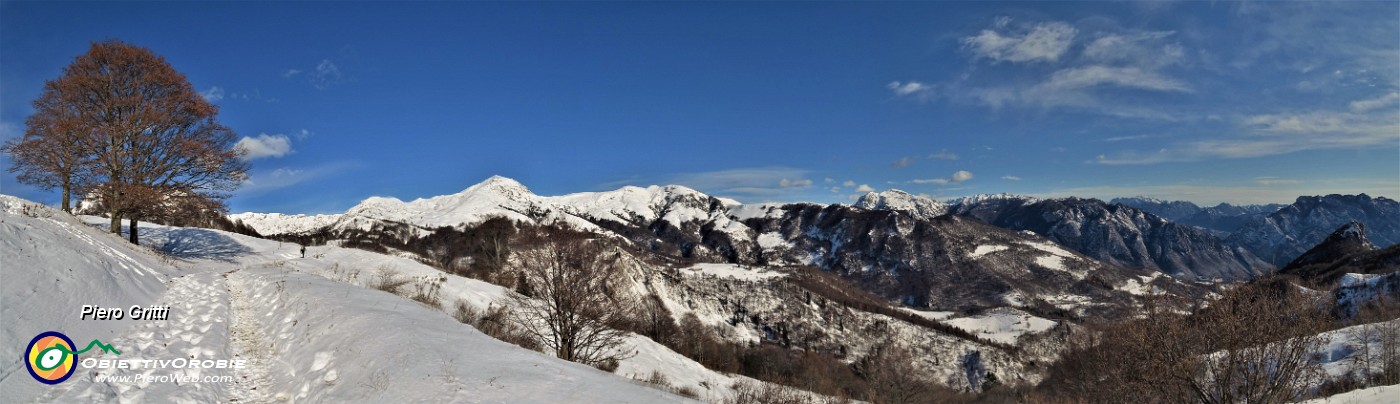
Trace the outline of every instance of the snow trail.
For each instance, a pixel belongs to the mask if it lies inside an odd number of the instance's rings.
[[[248,289],[242,277],[234,276],[238,269],[221,275],[224,279],[231,300],[233,311],[233,326],[230,333],[236,359],[247,359],[248,367],[234,369],[234,379],[229,398],[229,402],[268,402],[267,389],[272,384],[266,368],[270,359],[265,348],[268,343],[261,331],[261,326],[254,312],[254,304],[248,296]]]

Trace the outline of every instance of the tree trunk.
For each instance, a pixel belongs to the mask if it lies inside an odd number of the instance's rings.
[[[71,195],[70,197],[71,189],[71,181],[69,177],[65,176],[63,180],[62,187],[62,198],[61,207],[63,211],[67,213],[72,214],[71,204],[70,203]]]
[[[129,229],[129,241],[133,244],[139,245],[138,236],[138,222],[139,218],[134,215],[130,218]]]
[[[110,231],[111,233],[120,235],[121,227],[121,215],[120,210],[112,206],[109,210],[110,220],[111,218],[110,227]]]

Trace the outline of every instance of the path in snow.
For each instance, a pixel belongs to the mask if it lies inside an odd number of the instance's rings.
[[[268,402],[267,392],[272,383],[268,375],[267,366],[270,360],[265,348],[269,342],[263,337],[260,324],[255,314],[253,302],[248,296],[244,278],[229,276],[238,271],[234,270],[221,275],[225,282],[232,303],[233,315],[233,325],[229,335],[234,346],[234,358],[248,360],[247,367],[234,369],[234,381],[229,401],[246,402]]]
[[[234,358],[228,337],[231,317],[230,291],[224,278],[215,273],[199,273],[172,278],[169,288],[156,305],[170,307],[169,319],[164,321],[147,321],[128,329],[111,344],[119,348],[122,354],[84,354],[82,359],[115,360],[172,360],[180,357],[189,360],[228,360]],[[173,381],[152,381],[148,379],[165,376],[199,379],[234,375],[233,369],[193,368],[87,369],[80,367],[74,378],[64,385],[67,389],[54,391],[40,401],[71,402],[132,402],[159,401],[186,403],[226,401],[235,385],[226,383],[184,383]],[[107,375],[140,376],[144,380],[114,381],[97,379]]]

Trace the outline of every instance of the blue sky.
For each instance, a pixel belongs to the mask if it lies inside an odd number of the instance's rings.
[[[251,180],[228,201],[233,212],[336,213],[374,195],[413,199],[457,192],[494,174],[515,178],[542,195],[614,189],[623,185],[679,184],[746,202],[783,201],[847,202],[863,190],[899,189],[940,198],[1003,192],[1048,196],[1110,197],[1144,195],[1206,203],[1290,202],[1298,195],[1357,192],[1400,198],[1400,2],[1242,3],[1215,2],[655,3],[258,2],[142,3],[2,2],[0,11],[0,139],[19,137],[41,87],[94,40],[118,39],[149,48],[165,58],[221,109],[220,120],[244,137],[253,158]],[[58,193],[33,189],[4,174],[0,192],[54,204]]]

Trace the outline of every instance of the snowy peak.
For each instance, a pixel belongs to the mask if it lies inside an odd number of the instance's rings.
[[[901,190],[893,189],[878,193],[871,192],[864,195],[855,203],[855,207],[871,210],[890,210],[907,212],[923,218],[931,218],[948,213],[948,205],[924,196],[913,195]]]

